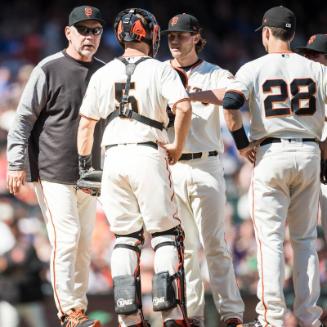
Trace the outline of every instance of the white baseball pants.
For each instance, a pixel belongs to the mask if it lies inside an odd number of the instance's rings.
[[[127,235],[139,231],[143,228],[150,233],[167,231],[181,224],[177,216],[177,207],[175,202],[170,171],[165,150],[161,148],[157,149],[148,146],[132,144],[115,146],[106,150],[105,157],[101,191],[101,201],[112,231],[119,235]],[[133,275],[137,267],[137,252],[124,248],[117,248],[113,250],[111,261],[112,276]],[[177,249],[173,246],[164,246],[157,249],[154,261],[154,269],[156,273],[168,270],[171,275],[177,272],[178,264]],[[118,315],[119,322],[122,327],[134,325],[142,321],[139,312],[128,315]],[[183,316],[180,308],[176,308],[162,312],[162,320],[182,320]],[[137,239],[128,236],[116,238],[115,244],[126,244],[135,246],[140,243]],[[172,236],[167,235],[153,238],[151,243],[154,248],[159,243],[173,240]]]
[[[224,228],[225,196],[225,184],[222,164],[218,156],[185,161],[180,161],[171,167],[179,212],[185,234],[185,257],[184,264],[186,272],[187,306],[189,317],[204,317],[204,287],[201,277],[197,252],[198,239],[203,247],[207,261],[211,288],[216,307],[224,321],[232,317],[243,319],[244,304],[241,298],[235,277],[231,252],[225,240]]]
[[[324,234],[325,240],[327,240],[327,185],[321,183],[320,205],[321,211],[321,222]]]
[[[77,308],[86,310],[87,306],[87,299],[86,294],[88,286],[88,279],[89,275],[91,238],[95,223],[96,209],[96,198],[91,196],[80,190],[76,190],[74,186],[50,182],[42,180],[34,183],[37,198],[45,220],[49,239],[52,249],[50,265],[51,279],[59,318],[66,312],[73,308]]]
[[[289,225],[290,238],[294,254],[293,277],[295,296],[293,310],[301,326],[320,326],[319,318],[323,310],[317,304],[320,293],[318,258],[315,247],[320,181],[319,177],[320,153],[318,144],[313,142],[291,141],[286,140],[281,143],[268,144],[258,148],[250,192],[250,196],[252,205],[251,209],[258,249],[257,253],[259,277],[257,295],[260,301],[256,308],[259,320],[263,326],[271,325],[277,327],[282,327],[286,310],[286,306],[283,292],[284,274],[284,256],[283,245],[285,237],[285,224]]]

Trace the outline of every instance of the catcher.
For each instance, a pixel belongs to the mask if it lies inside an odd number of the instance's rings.
[[[170,67],[154,59],[160,43],[160,28],[154,16],[148,11],[138,8],[131,8],[120,12],[116,18],[114,28],[118,40],[124,49],[124,55],[109,62],[92,77],[80,110],[81,118],[78,134],[78,152],[83,163],[82,170],[89,170],[91,166],[91,151],[93,140],[93,131],[97,121],[101,118],[106,119],[108,123],[103,137],[102,146],[106,148],[101,192],[103,207],[116,238],[111,260],[111,266],[114,288],[115,311],[118,315],[120,326],[147,326],[142,310],[140,278],[140,253],[144,241],[143,234],[144,227],[152,235],[152,245],[155,251],[153,287],[152,287],[154,311],[161,311],[163,322],[166,327],[189,326],[184,302],[183,235],[174,199],[169,163],[174,164],[179,158],[189,129],[191,117],[191,108],[189,98],[176,72]],[[175,114],[175,140],[169,144],[165,128],[168,124],[168,117],[165,109],[168,103]]]

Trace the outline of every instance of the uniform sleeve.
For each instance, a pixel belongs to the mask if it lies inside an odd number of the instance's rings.
[[[214,79],[216,82],[215,88],[219,89],[222,88],[228,88],[231,83],[235,78],[233,74],[227,70],[223,69],[216,69],[214,72]]]
[[[47,89],[46,76],[41,67],[36,66],[32,72],[30,77],[25,87],[18,105],[14,122],[9,131],[7,142],[7,158],[9,166],[9,170],[20,170],[24,169],[24,165],[27,145],[30,135],[35,123],[46,103],[47,99]]]
[[[161,76],[160,84],[161,86],[161,93],[163,97],[167,99],[169,105],[172,109],[179,102],[186,99],[190,99],[182,83],[180,78],[175,70],[171,66],[167,64],[168,65],[164,65]]]
[[[94,120],[99,120],[104,117],[101,116],[99,105],[98,88],[98,81],[97,77],[98,75],[96,72],[91,78],[89,83],[80,108],[80,115],[81,115]]]
[[[247,101],[253,87],[253,81],[252,77],[250,73],[251,71],[249,66],[247,65],[243,65],[236,74],[235,78],[231,80],[226,91],[239,93],[244,96]]]

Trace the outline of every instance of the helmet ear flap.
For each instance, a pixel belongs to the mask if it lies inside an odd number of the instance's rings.
[[[158,51],[160,43],[160,26],[157,24],[156,23],[153,27],[152,32],[152,42],[153,56],[155,57]]]
[[[154,24],[153,31],[153,39],[152,37],[153,41],[153,44],[156,44],[160,38],[160,28],[158,24],[156,24],[155,26]]]
[[[123,31],[122,21],[119,21],[117,28],[117,29],[116,33],[118,41],[121,42],[122,40],[122,38],[121,34]]]

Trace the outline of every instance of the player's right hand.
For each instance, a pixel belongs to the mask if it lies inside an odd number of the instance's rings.
[[[178,146],[174,143],[169,143],[171,144],[160,144],[166,151],[167,152],[168,160],[169,164],[172,165],[176,163],[180,157],[182,153],[182,148],[176,147]]]
[[[15,195],[15,194],[19,193],[21,186],[25,184],[26,180],[26,172],[23,170],[12,171],[8,170],[7,175],[7,187],[10,193]]]
[[[255,163],[256,156],[256,152],[258,144],[258,142],[256,141],[252,142],[250,142],[250,143],[247,147],[240,150],[239,149],[239,154],[243,157],[250,161],[252,164]]]

